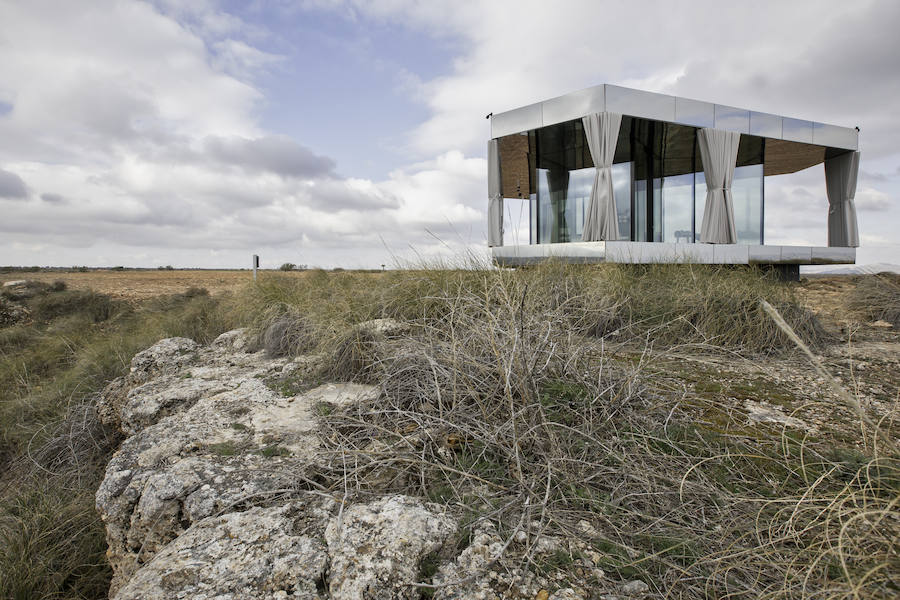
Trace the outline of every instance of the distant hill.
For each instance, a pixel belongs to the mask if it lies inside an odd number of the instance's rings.
[[[834,265],[812,266],[801,266],[801,273],[806,274],[829,275],[848,275],[871,274],[883,272],[887,272],[900,273],[900,265],[888,263],[871,263],[873,264],[853,265]]]

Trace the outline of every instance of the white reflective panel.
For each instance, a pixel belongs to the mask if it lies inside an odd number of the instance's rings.
[[[581,118],[591,113],[605,111],[604,85],[586,89],[548,100],[542,103],[542,121],[545,126]]]
[[[745,133],[749,133],[750,123],[750,118],[749,111],[732,107],[721,105],[715,105],[715,122],[714,127],[721,130]]]
[[[786,140],[796,141],[809,143],[813,143],[812,122],[808,121],[789,118],[785,117],[783,120],[783,129],[782,138]]]
[[[782,117],[766,113],[755,112],[751,111],[750,116],[750,134],[763,137],[780,139],[782,136]]]
[[[527,199],[512,199],[508,198],[504,200],[504,220],[503,231],[504,235],[503,240],[504,246],[510,246],[526,244],[530,244],[530,201]]]
[[[715,113],[715,104],[676,97],[675,102],[675,122],[700,127],[714,127]]]
[[[858,132],[854,129],[841,127],[813,122],[813,143],[819,145],[833,147],[844,148],[854,150],[858,149]]]
[[[511,134],[539,128],[542,126],[542,117],[541,104],[537,103],[509,111],[493,115],[491,119],[491,137],[496,138]]]
[[[672,122],[675,120],[675,97],[614,86],[606,85],[606,110],[612,112],[643,118]]]

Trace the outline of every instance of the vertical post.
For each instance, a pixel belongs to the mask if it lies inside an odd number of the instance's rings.
[[[257,272],[259,265],[259,259],[258,255],[253,255],[253,277],[254,283],[257,279]]]

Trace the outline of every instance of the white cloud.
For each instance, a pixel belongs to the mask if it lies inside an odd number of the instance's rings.
[[[320,155],[287,137],[263,130],[258,123],[256,107],[263,95],[241,77],[275,59],[242,41],[212,39],[215,34],[232,35],[244,28],[231,17],[218,20],[209,4],[186,15],[195,26],[186,27],[142,2],[83,3],[75,10],[51,17],[51,5],[38,2],[0,8],[0,28],[4,57],[0,64],[0,81],[10,88],[11,112],[0,116],[0,157],[6,169],[0,172],[0,229],[11,250],[34,252],[36,239],[50,261],[49,247],[72,248],[109,257],[108,247],[181,248],[196,260],[209,260],[200,253],[212,248],[224,259],[249,248],[305,247],[311,261],[326,265],[337,256],[347,261],[347,248],[368,259],[385,260],[384,240],[400,239],[424,249],[438,245],[428,231],[445,235],[454,228],[476,229],[481,221],[481,206],[458,201],[462,190],[472,202],[484,172],[484,159],[466,159],[458,151],[396,171],[385,182],[339,176],[334,159]],[[126,253],[139,261],[153,260],[153,251]],[[177,13],[185,7],[165,5],[168,12]],[[28,187],[38,194],[28,201]]]
[[[224,264],[259,248],[286,261],[325,264],[377,264],[398,249],[413,246],[425,256],[443,247],[480,248],[484,242],[485,164],[483,153],[490,126],[483,116],[605,81],[861,127],[864,164],[876,156],[883,164],[871,172],[888,172],[894,167],[900,124],[889,108],[900,94],[899,39],[892,31],[900,6],[873,3],[769,2],[725,5],[711,0],[687,3],[602,3],[580,0],[549,6],[537,0],[479,3],[403,0],[316,0],[298,3],[286,10],[326,10],[351,19],[409,28],[452,43],[459,52],[442,76],[397,68],[397,85],[427,107],[430,115],[409,133],[410,162],[378,180],[340,176],[340,156],[330,157],[262,125],[259,117],[267,99],[257,76],[284,59],[259,47],[266,29],[227,13],[211,0],[159,0],[156,5],[133,1],[34,2],[0,4],[0,167],[21,180],[12,200],[0,198],[1,228],[12,258],[38,245],[48,261],[77,262],[63,248],[78,248],[78,262],[91,263],[90,256],[179,264]],[[766,182],[767,243],[824,243],[826,202],[821,167]],[[867,179],[857,194],[863,240],[891,236],[898,221],[897,182],[891,177]]]
[[[855,197],[855,203],[858,211],[877,212],[884,212],[890,210],[895,204],[887,194],[871,187],[866,187],[857,190]]]

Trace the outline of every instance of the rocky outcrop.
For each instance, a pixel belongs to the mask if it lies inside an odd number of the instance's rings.
[[[318,598],[328,558],[321,541],[315,537],[295,532],[292,514],[296,507],[290,504],[272,509],[256,508],[202,520],[160,551],[156,558],[137,572],[115,597],[119,600],[165,600],[171,598],[211,599],[216,598],[253,598],[277,600],[289,598],[308,599]]]
[[[398,495],[339,507],[338,501],[324,494],[305,491],[304,472],[316,463],[319,444],[313,411],[321,403],[340,405],[374,401],[378,395],[377,387],[350,383],[329,383],[295,396],[283,396],[266,384],[297,367],[295,361],[248,352],[251,347],[242,331],[225,333],[207,348],[183,338],[165,339],[135,356],[129,374],[109,385],[99,404],[106,422],[115,424],[128,436],[107,466],[106,475],[96,495],[96,505],[107,528],[108,558],[115,572],[110,595],[116,598],[368,598],[377,595],[417,598],[414,584],[422,558],[440,549],[456,528],[455,521],[436,506]]]
[[[107,466],[105,477],[96,494],[96,506],[106,526],[109,559],[114,575],[109,595],[118,600],[166,598],[231,598],[363,600],[373,598],[417,599],[426,588],[438,599],[515,597],[535,598],[548,584],[523,567],[502,563],[501,551],[519,538],[503,541],[488,520],[480,523],[466,548],[458,551],[458,520],[442,506],[398,494],[354,498],[344,493],[331,495],[315,478],[326,466],[316,416],[336,408],[377,403],[379,387],[352,383],[326,383],[293,395],[284,395],[284,380],[307,370],[309,358],[273,358],[256,351],[244,331],[232,331],[205,347],[185,338],[167,338],[135,356],[128,374],[108,386],[98,405],[105,422],[117,426],[127,437]],[[386,320],[368,325],[385,337],[403,327]],[[558,551],[559,545],[538,544],[541,536],[526,536],[538,553]],[[563,587],[552,598],[585,597]]]
[[[343,598],[349,600],[362,600],[370,598],[393,598],[414,600],[419,597],[418,589],[410,584],[416,583],[419,564],[426,555],[439,551],[448,537],[456,531],[456,523],[450,517],[424,505],[417,500],[401,496],[395,496],[370,503],[352,506],[339,517],[330,522],[325,531],[331,561],[329,590],[332,598]]]

